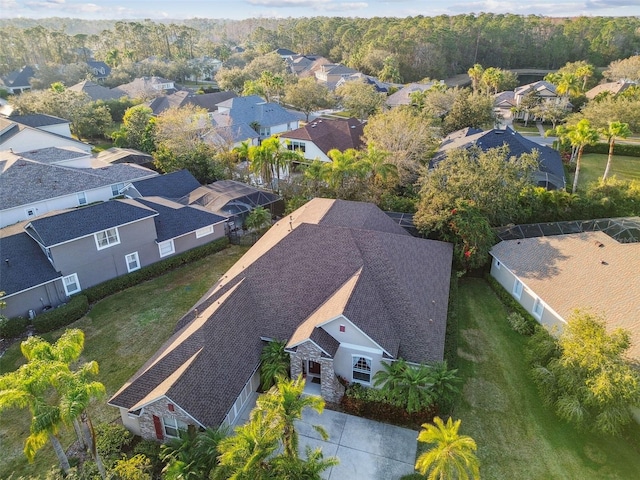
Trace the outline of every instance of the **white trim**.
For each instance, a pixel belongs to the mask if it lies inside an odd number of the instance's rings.
[[[326,321],[316,325],[316,327],[322,327],[327,324],[334,321],[339,318],[344,318],[346,321],[375,345],[379,347],[380,351],[386,353],[388,356],[393,358],[394,356],[383,348],[379,343],[374,340],[366,333],[352,322],[344,315],[341,314],[337,316]],[[368,348],[366,347],[354,346],[358,349],[364,350]],[[368,351],[379,353],[381,352],[372,349],[368,349]],[[339,343],[343,346],[350,345],[345,343]],[[339,341],[338,339],[335,340]]]
[[[524,289],[524,285],[522,281],[517,277],[515,277],[515,281],[512,287],[512,293],[511,291],[512,296],[518,300],[520,300]]]
[[[188,424],[175,416],[169,415],[161,415],[160,418],[162,424],[163,430],[163,436],[170,438],[180,438],[180,431],[187,432],[188,430]],[[175,421],[175,429],[173,425],[168,427],[176,431],[177,435],[172,435],[167,432],[167,424],[164,419]],[[182,423],[187,428],[181,429],[180,427]]]
[[[365,347],[360,345],[345,343],[340,343],[340,347],[349,348],[349,349],[358,350],[369,353],[380,355],[384,353],[387,353],[383,350],[377,350],[369,347]]]
[[[536,319],[541,320],[545,310],[545,305],[543,301],[537,296],[536,295],[532,308],[531,313]],[[537,307],[540,306],[541,308],[539,315],[536,311],[536,307]]]
[[[141,267],[138,253],[137,251],[129,254],[125,255],[125,262],[129,273],[140,269]],[[131,263],[128,258],[129,257],[133,257],[131,256],[135,257],[135,261],[137,266],[134,268],[130,268],[130,263]]]
[[[359,354],[352,354],[351,380],[352,382],[356,382],[365,385],[371,385],[372,383],[373,371],[372,373],[373,360],[372,358]],[[355,368],[357,363],[359,363],[360,359],[364,359],[367,364],[368,368],[369,381],[362,380],[354,378],[354,374]],[[366,372],[362,369],[358,369],[359,372],[366,375]]]
[[[61,274],[60,276],[46,282],[41,283],[37,285],[30,287],[24,289],[10,294],[6,294],[2,297],[5,299],[15,295],[17,295],[23,292],[24,292],[52,283],[62,279],[63,277]]]
[[[102,250],[115,246],[121,243],[119,234],[117,226],[93,233],[97,249]],[[100,241],[97,237],[101,234],[105,234],[105,240],[107,241],[107,245],[101,245]],[[110,236],[109,233],[112,229],[115,233],[115,241],[111,243],[109,240]]]
[[[214,233],[214,228],[213,224],[196,230],[195,233],[196,238],[200,238]]]
[[[168,240],[158,243],[159,254],[161,258],[171,255],[175,253],[175,246],[173,238]],[[164,253],[163,252],[163,245],[170,245],[171,247],[171,251]]]
[[[63,287],[67,296],[70,296],[81,291],[81,286],[76,272],[71,274],[63,277],[62,278]],[[74,279],[74,283],[76,284],[77,288],[76,290],[70,291],[67,289],[67,285],[66,280],[71,278],[73,277]]]
[[[174,240],[190,235],[198,230],[193,230],[171,238]],[[211,225],[213,226],[218,225],[224,223],[228,221],[228,219],[222,219],[222,220],[214,224]]]

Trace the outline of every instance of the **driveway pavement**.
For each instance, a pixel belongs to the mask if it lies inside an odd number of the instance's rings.
[[[323,478],[327,480],[397,480],[402,476],[414,472],[418,432],[408,429],[381,423],[325,409],[322,415],[306,408],[301,419],[295,426],[299,434],[299,448],[303,455],[307,445],[313,448],[321,447],[325,457],[334,456],[339,458],[340,464],[323,472]],[[330,437],[324,442],[320,435],[313,429],[313,425],[322,425]]]

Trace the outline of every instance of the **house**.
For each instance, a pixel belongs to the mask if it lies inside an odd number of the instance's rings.
[[[93,101],[103,100],[101,101],[117,100],[126,96],[125,92],[116,88],[111,89],[95,83],[88,80],[84,80],[68,88],[68,90],[87,94]]]
[[[314,65],[318,66],[321,64],[331,63],[329,60],[318,55],[293,55],[293,56],[285,58],[285,62],[290,73],[300,77],[309,76],[315,76],[314,72],[310,72]]]
[[[46,114],[28,114],[26,115],[13,115],[9,116],[8,120],[19,123],[19,124],[59,135],[68,138],[72,138],[70,127],[71,122],[68,120]]]
[[[447,152],[455,149],[477,147],[483,151],[507,145],[511,155],[518,157],[525,153],[530,154],[537,150],[539,157],[539,169],[534,174],[534,179],[536,184],[549,190],[565,189],[566,183],[564,170],[559,152],[547,146],[533,142],[511,128],[483,131],[479,129],[469,127],[452,133],[445,137],[430,163],[430,169],[446,158]]]
[[[96,161],[110,164],[127,163],[141,165],[150,168],[153,164],[154,160],[151,154],[133,149],[127,148],[112,147],[98,153],[96,157]]]
[[[186,169],[177,171],[144,179],[133,181],[122,190],[123,195],[132,198],[136,198],[157,196],[176,201],[178,201],[200,187],[202,186],[194,176]]]
[[[68,122],[65,128],[66,121],[56,124],[44,125],[38,128],[29,126],[14,120],[14,117],[0,117],[0,151],[4,150],[19,153],[24,151],[50,147],[73,147],[78,148],[87,152],[91,152],[91,145],[76,140],[65,134],[54,133],[57,130],[68,130]],[[51,118],[56,117],[45,116]]]
[[[10,72],[4,76],[0,77],[0,88],[7,90],[8,93],[13,94],[18,94],[31,89],[30,81],[35,75],[34,69],[30,66],[24,66],[22,69]]]
[[[142,77],[134,79],[132,82],[118,86],[115,90],[122,92],[131,99],[146,99],[155,97],[161,95],[166,95],[174,93],[181,89],[175,85],[174,81],[158,77],[153,76],[151,77]]]
[[[165,257],[180,253],[224,236],[226,219],[196,207],[185,206],[160,198],[152,197],[138,200],[113,200],[81,208],[49,214],[27,222],[21,233],[15,233],[15,227],[0,230],[0,245],[4,259],[0,287],[6,292],[5,299],[7,305],[2,313],[8,317],[32,315],[67,301],[68,297],[87,288],[154,263]],[[34,271],[23,272],[27,265]]]
[[[277,223],[231,268],[199,303],[178,322],[174,335],[107,402],[119,409],[123,423],[129,430],[146,438],[169,440],[193,424],[196,428],[233,425],[242,409],[254,395],[259,383],[260,354],[264,345],[274,339],[285,341],[291,360],[291,375],[307,374],[307,388],[316,390],[328,401],[339,401],[344,389],[337,376],[368,386],[383,362],[401,358],[415,364],[441,361],[443,357],[452,253],[452,244],[412,237],[373,204],[316,198]]]
[[[75,162],[87,162],[87,156],[83,152],[61,149],[48,149],[43,151],[29,151],[25,156],[5,151],[0,153],[0,181],[3,185],[0,189],[0,227],[31,219],[49,212],[86,205],[93,202],[104,201],[119,195],[126,183],[158,175],[156,172],[137,165],[129,164],[115,164],[111,165],[91,160],[92,168],[81,168],[66,166]]]
[[[561,330],[574,309],[587,309],[605,316],[608,328],[625,328],[631,332],[631,347],[628,354],[635,360],[640,360],[640,244],[640,217],[625,219],[612,219],[545,225],[539,227],[544,231],[553,225],[555,232],[545,236],[522,236],[502,241],[493,247],[490,253],[492,257],[491,275],[529,312],[543,325]],[[542,235],[536,225],[522,226],[522,231],[535,235]]]
[[[358,72],[354,73],[354,74],[341,78],[336,82],[335,87],[336,89],[343,85],[347,82],[354,81],[359,81],[368,85],[373,86],[378,93],[388,93],[391,88],[399,85],[387,82],[383,82],[375,77]]]
[[[111,68],[106,63],[101,61],[90,60],[86,62],[94,78],[100,83],[104,82],[105,79],[109,76],[111,72]]]
[[[637,83],[621,80],[619,81],[600,84],[594,87],[585,93],[586,99],[592,100],[597,97],[607,95],[615,96],[623,92],[632,86],[637,86]]]
[[[315,72],[316,81],[325,85],[332,90],[334,89],[339,80],[349,77],[359,72],[356,70],[340,64],[335,64],[329,63],[318,66],[320,67]]]
[[[566,96],[557,95],[555,84],[542,80],[518,87],[512,92],[501,92],[495,95],[494,100],[494,106],[498,109],[502,111],[504,116],[509,117],[514,110],[513,119],[526,120],[532,117],[530,109],[533,105],[538,105],[543,104],[549,106],[557,106],[569,110],[572,108]]]
[[[241,97],[235,97],[217,104],[218,111],[211,116],[214,126],[221,127],[236,127],[240,125],[248,126],[258,133],[261,139],[270,137],[272,135],[299,128],[299,122],[303,116],[292,112],[275,103],[267,103],[261,97],[254,95]],[[248,132],[245,127],[244,132]]]
[[[279,138],[282,143],[286,145],[289,150],[295,150],[301,153],[305,159],[312,161],[316,159],[326,162],[332,161],[327,155],[330,150],[335,149],[342,151],[349,149],[360,149],[363,144],[362,137],[364,124],[355,118],[343,119],[324,119],[320,118],[313,121],[297,129],[281,134]]]
[[[284,60],[289,60],[299,55],[297,53],[285,48],[278,48],[272,52],[270,53],[274,53],[278,55]]]
[[[147,104],[156,116],[168,109],[173,107],[178,108],[187,105],[193,105],[205,109],[211,117],[218,109],[218,104],[237,96],[235,92],[229,91],[217,92],[205,94],[196,94],[192,92],[184,90],[185,91],[178,91],[169,95],[163,95],[155,98],[149,102]]]
[[[431,82],[427,83],[411,83],[403,87],[396,92],[388,96],[385,103],[387,107],[392,108],[400,106],[407,106],[412,104],[411,94],[418,92],[422,93],[428,90],[438,82]]]

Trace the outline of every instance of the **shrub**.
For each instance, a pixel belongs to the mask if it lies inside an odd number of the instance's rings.
[[[143,282],[152,279],[178,267],[206,257],[227,247],[229,243],[228,238],[224,237],[205,245],[195,248],[183,253],[155,263],[133,272],[104,282],[83,291],[83,294],[87,296],[88,300],[92,304],[106,297]]]
[[[446,331],[445,336],[444,357],[445,361],[453,368],[457,367],[458,356],[457,352],[458,348],[458,285],[459,281],[457,272],[453,271],[451,277],[448,304],[448,309]]]
[[[131,443],[133,439],[133,435],[122,425],[111,423],[101,423],[96,426],[96,447],[100,455],[106,459],[120,459],[123,452]]]
[[[10,319],[0,316],[0,338],[14,338],[18,337],[24,333],[29,323],[28,319],[21,317],[17,317]]]
[[[36,333],[42,333],[49,332],[70,324],[85,315],[89,310],[89,303],[86,295],[74,295],[68,303],[60,306],[50,311],[41,314],[35,317],[33,323]]]
[[[523,308],[511,294],[507,292],[495,278],[488,274],[485,278],[505,307],[512,312],[518,313],[523,319],[527,323],[531,325],[530,336],[534,331],[534,330],[539,324],[530,313]]]
[[[146,440],[146,439],[138,442],[133,449],[133,454],[137,455],[141,454],[150,460],[153,476],[153,478],[161,478],[161,472],[164,466],[164,462],[160,458],[161,444],[153,440]]]
[[[615,143],[615,154],[618,155],[640,157],[640,145],[620,143]],[[609,148],[609,143],[598,143],[594,145],[586,145],[584,149],[583,153],[591,153],[608,154]]]
[[[507,319],[512,329],[517,332],[523,335],[529,336],[533,334],[534,330],[534,326],[523,317],[520,313],[516,312],[512,312],[508,314]]]

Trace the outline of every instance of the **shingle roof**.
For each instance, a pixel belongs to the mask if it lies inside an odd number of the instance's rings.
[[[604,314],[610,328],[622,327],[630,331],[632,336],[632,346],[629,352],[633,358],[640,360],[640,243],[620,243],[600,231],[529,238],[503,241],[493,247],[490,253],[496,258],[561,317],[567,320],[574,308],[589,308]]]
[[[287,218],[277,223],[227,273],[206,299],[180,321],[175,334],[109,401],[114,405],[131,408],[144,399],[151,400],[149,393],[165,394],[205,426],[219,425],[258,364],[263,343],[261,337],[288,339],[301,323],[360,270],[360,275],[345,308],[346,317],[395,355],[417,362],[442,360],[452,253],[450,244],[373,230],[365,230],[335,226],[339,221],[322,220],[331,209],[336,217],[343,209],[350,217],[355,210],[365,215],[368,209],[354,207],[354,202],[339,202],[317,199],[293,214],[293,224]],[[313,332],[313,337],[332,352],[337,347],[320,332]],[[166,383],[166,392],[159,392],[156,388],[182,366],[183,374]],[[358,224],[369,224],[365,219]]]
[[[41,163],[45,163],[49,164],[84,157],[89,157],[91,154],[78,149],[54,147],[50,147],[46,148],[19,153],[20,156],[25,159],[37,161]]]
[[[68,88],[68,90],[86,93],[93,101],[102,100],[116,100],[124,96],[125,93],[117,89],[111,89],[87,80],[85,80]]]
[[[98,168],[74,168],[28,160],[9,152],[0,152],[0,204],[2,209],[7,209],[36,202],[123,182],[132,181],[157,174],[146,168],[130,164],[119,164]]]
[[[34,219],[24,228],[31,236],[44,246],[48,247],[86,236],[104,230],[158,215],[155,211],[127,200],[112,200],[50,216]]]
[[[278,195],[243,183],[232,180],[221,180],[198,188],[181,198],[179,202],[186,205],[199,205],[218,215],[227,217],[246,212],[258,206],[267,206],[282,199]]]
[[[121,163],[134,163],[139,165],[152,163],[153,159],[152,155],[138,150],[125,148],[112,147],[99,153],[96,158],[100,161],[112,164]]]
[[[171,199],[179,199],[190,193],[201,186],[195,177],[187,170],[182,170],[173,172],[134,182],[133,185],[136,189],[143,197],[156,196]]]
[[[53,125],[64,124],[69,124],[71,121],[50,115],[44,114],[30,114],[28,115],[12,115],[9,117],[11,121],[17,122],[21,124],[36,128]]]
[[[242,124],[250,125],[251,123],[256,122],[262,127],[268,127],[285,124],[298,121],[299,117],[288,111],[278,104],[265,102],[262,98],[256,95],[232,98],[218,104],[218,107],[229,108],[229,112],[217,112],[212,117],[216,125],[223,126]]]
[[[6,236],[2,235],[4,230],[0,230],[0,291],[4,291],[6,295],[11,295],[32,287],[54,280],[62,276],[53,267],[38,245],[24,232]]]
[[[109,76],[111,72],[111,67],[102,61],[86,61],[87,65],[93,70],[95,77],[100,78],[105,78]]]
[[[281,138],[312,141],[323,153],[327,154],[330,150],[335,148],[341,151],[351,148],[358,149],[363,145],[362,137],[364,125],[358,120],[354,118],[347,119],[321,119],[315,120],[300,128],[281,134]]]
[[[539,92],[543,90],[548,90],[554,94],[556,94],[556,86],[553,84],[544,80],[539,81],[517,87],[514,91],[516,96],[522,96],[528,93],[533,92]]]
[[[386,100],[386,104],[389,106],[410,105],[411,101],[410,95],[415,92],[423,92],[429,89],[433,86],[434,82],[430,82],[425,84],[417,83],[412,83],[405,86],[396,92],[389,96]]]
[[[585,93],[585,96],[590,100],[594,98],[598,95],[604,92],[608,92],[612,95],[616,95],[624,91],[631,86],[636,84],[632,83],[623,81],[616,81],[618,82],[613,82],[601,84],[594,87]]]
[[[154,210],[159,214],[154,219],[157,235],[157,241],[161,242],[184,235],[199,229],[226,221],[226,218],[214,214],[202,209],[196,207],[186,206],[157,197],[151,197],[147,198],[139,198],[135,201]]]
[[[29,66],[24,66],[21,70],[17,70],[9,73],[6,76],[2,77],[2,80],[5,85],[9,87],[30,87],[30,79],[34,77],[35,73],[33,68]]]

